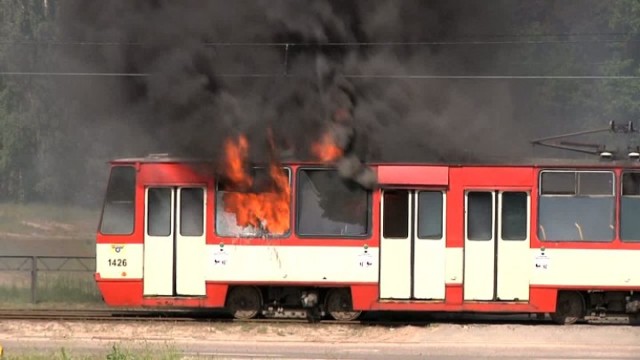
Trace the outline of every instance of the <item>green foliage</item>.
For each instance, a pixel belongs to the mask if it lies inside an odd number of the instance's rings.
[[[131,359],[131,355],[127,352],[123,351],[118,345],[114,344],[111,349],[110,353],[107,354],[106,359],[107,360],[129,360]]]
[[[102,298],[97,288],[91,272],[79,272],[75,273],[55,272],[48,272],[40,271],[38,275],[36,290],[38,302],[42,302],[50,304],[55,303],[81,304],[86,303],[102,303]],[[13,280],[6,277],[0,285],[0,303],[5,305],[14,303],[19,304],[29,303],[31,299],[31,295],[30,280],[24,278],[29,276],[28,273],[21,276],[16,275]]]
[[[7,77],[1,77],[0,82],[0,200],[11,200],[23,202],[34,198],[37,180],[36,164],[40,149],[41,124],[45,121],[51,109],[44,100],[48,98],[45,93],[49,81],[42,79]],[[0,70],[9,71],[27,71],[38,68],[48,61],[46,52],[36,47],[24,45],[24,42],[49,39],[52,35],[50,29],[52,25],[42,0],[7,0],[0,3],[0,40],[3,44],[0,48]]]

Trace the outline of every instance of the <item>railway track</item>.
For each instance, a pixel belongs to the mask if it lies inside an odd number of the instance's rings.
[[[304,319],[282,318],[264,318],[245,320],[241,320],[233,319],[221,313],[206,312],[200,311],[160,310],[121,310],[99,309],[84,309],[80,310],[70,309],[0,309],[0,320],[73,320],[96,321],[168,321],[195,322],[258,323],[307,323],[308,321]],[[322,323],[331,324],[340,324],[349,325],[362,323],[359,321],[341,321],[323,320]]]
[[[0,320],[32,320],[36,321],[49,320],[82,321],[148,321],[181,322],[243,323],[304,324],[309,320],[297,318],[261,318],[246,320],[234,319],[222,312],[185,310],[151,310],[76,309],[0,309]],[[417,314],[403,313],[390,316],[372,314],[368,316],[366,315],[359,320],[351,321],[321,320],[318,324],[333,325],[408,326],[424,326],[436,323],[479,324],[521,323],[526,324],[550,324],[549,319],[522,315],[463,314]],[[601,319],[591,317],[586,319],[589,323],[610,324],[630,324],[630,318],[622,317],[603,318]]]
[[[114,320],[167,320],[169,319],[177,321],[182,320],[189,320],[189,317],[181,316],[176,312],[166,312],[131,310],[125,310],[91,309],[76,310],[74,309],[7,309],[5,310],[0,310],[0,319],[23,320],[97,320],[101,321]]]

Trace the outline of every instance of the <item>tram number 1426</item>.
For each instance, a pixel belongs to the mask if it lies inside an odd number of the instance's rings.
[[[109,266],[114,267],[126,267],[127,265],[127,260],[125,259],[108,259],[108,262]]]

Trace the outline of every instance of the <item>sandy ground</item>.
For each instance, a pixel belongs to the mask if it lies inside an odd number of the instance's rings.
[[[40,340],[51,340],[86,341],[99,340],[118,343],[136,340],[177,344],[209,341],[222,342],[252,342],[345,343],[392,343],[396,344],[449,343],[486,344],[490,343],[539,345],[568,344],[608,347],[634,346],[640,350],[640,326],[586,325],[565,326],[533,324],[477,324],[465,325],[445,323],[436,323],[425,326],[401,326],[395,327],[379,326],[304,324],[221,323],[217,322],[133,322],[17,321],[0,322],[0,341],[10,341],[14,344]]]

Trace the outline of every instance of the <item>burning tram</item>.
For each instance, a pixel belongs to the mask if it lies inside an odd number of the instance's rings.
[[[161,156],[113,160],[97,238],[96,282],[107,305],[127,307],[226,308],[237,318],[327,315],[339,320],[353,320],[365,311],[434,311],[550,314],[555,322],[566,324],[591,316],[634,315],[640,311],[640,164],[636,162],[534,163],[523,165],[472,165],[370,164],[378,185],[370,190],[342,177],[336,168],[321,164],[293,163],[247,169],[231,162],[224,177],[216,176],[211,163]]]

